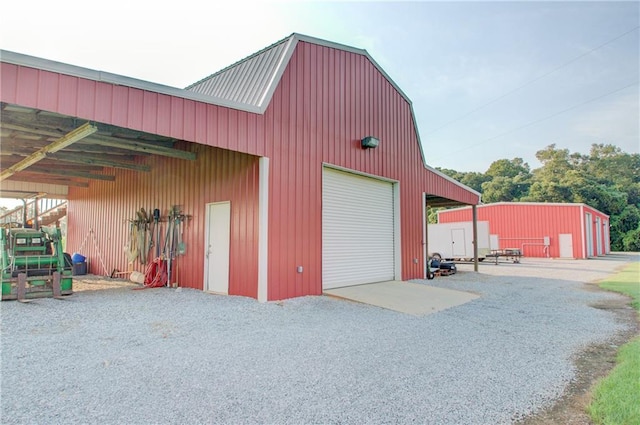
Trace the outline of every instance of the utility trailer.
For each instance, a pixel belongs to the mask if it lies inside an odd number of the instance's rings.
[[[473,238],[473,222],[454,222],[450,223],[428,224],[427,231],[427,248],[430,258],[445,260],[454,260],[471,261],[474,259]],[[477,221],[478,258],[481,262],[492,251],[491,240],[488,221]]]
[[[50,227],[42,227],[41,229],[21,228],[2,228],[0,234],[0,244],[2,271],[2,300],[12,300],[27,301],[34,298],[51,297],[59,297],[72,294],[72,267],[71,258],[68,254],[63,252],[60,228]]]

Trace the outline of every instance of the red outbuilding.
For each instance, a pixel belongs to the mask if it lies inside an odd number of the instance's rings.
[[[571,258],[582,259],[610,253],[609,224],[609,216],[584,204],[574,203],[522,203],[501,202],[477,206],[477,221],[489,221],[489,230],[493,240],[499,242],[499,249],[519,249],[523,256],[530,257]],[[438,223],[464,222],[472,220],[472,208],[456,208],[438,212]]]
[[[324,289],[379,281],[421,278],[425,276],[425,206],[478,205],[481,195],[426,165],[411,101],[368,54],[362,50],[294,33],[290,36],[186,88],[180,89],[6,51],[1,53],[2,168],[12,170],[2,178],[2,194],[39,194],[68,199],[67,250],[89,257],[90,272],[97,274],[146,269],[138,258],[131,263],[123,247],[130,246],[131,228],[138,212],[160,210],[160,238],[149,244],[165,248],[168,237],[181,241],[172,266],[172,284],[219,293],[248,296],[264,301],[321,294]],[[173,212],[182,218],[178,233],[165,233]],[[38,163],[25,164],[25,156],[41,153]],[[147,263],[155,257],[152,245]]]

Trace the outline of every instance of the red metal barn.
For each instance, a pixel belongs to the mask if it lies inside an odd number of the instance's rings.
[[[524,256],[533,257],[572,258],[581,259],[610,253],[609,232],[609,216],[584,204],[564,203],[517,203],[502,202],[477,206],[478,221],[488,221],[491,235],[497,235],[500,249],[513,248],[521,249]],[[457,208],[438,211],[438,222],[443,223],[465,221],[472,221],[472,208]]]
[[[323,293],[323,289],[379,281],[424,278],[425,205],[477,205],[481,195],[426,165],[410,101],[366,51],[298,34],[294,34],[184,89],[175,88],[9,52],[2,52],[2,106],[3,168],[12,167],[16,172],[2,181],[2,193],[51,193],[68,199],[68,252],[82,248],[93,274],[107,274],[114,270],[145,270],[138,260],[130,265],[122,249],[127,243],[129,221],[142,206],[148,211],[160,208],[164,220],[175,204],[189,217],[182,228],[186,252],[175,260],[175,281],[181,286],[226,294],[249,296],[265,301]],[[54,153],[48,152],[55,141],[88,121],[97,131]],[[22,169],[18,161],[34,151],[47,153],[41,162]]]

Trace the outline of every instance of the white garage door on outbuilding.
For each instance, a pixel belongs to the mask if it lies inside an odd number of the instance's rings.
[[[323,289],[327,289],[369,283],[394,280],[396,273],[396,235],[394,183],[387,181],[325,167],[323,171],[323,197],[322,214],[323,242],[322,257]]]

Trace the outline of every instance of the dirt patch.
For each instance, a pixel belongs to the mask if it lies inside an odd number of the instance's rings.
[[[619,347],[640,334],[640,324],[637,313],[630,305],[630,298],[623,296],[594,304],[591,307],[610,311],[615,314],[617,320],[628,325],[630,329],[606,343],[589,346],[575,357],[574,364],[577,370],[577,374],[566,390],[564,395],[552,406],[534,415],[517,422],[522,425],[553,425],[557,424],[576,425],[589,425],[593,424],[586,410],[591,398],[590,389],[601,378],[607,375],[615,365],[615,360]],[[587,284],[585,289],[592,291],[604,291],[596,284]]]
[[[115,278],[112,279],[107,277],[91,275],[84,276],[73,276],[73,291],[78,292],[96,290],[102,290],[126,287],[138,287],[139,285],[128,280]]]

